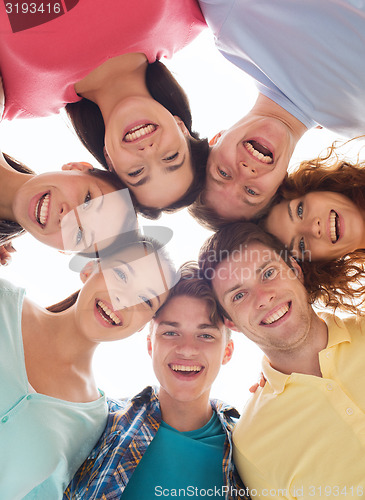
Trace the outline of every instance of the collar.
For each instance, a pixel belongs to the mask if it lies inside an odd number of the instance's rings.
[[[333,314],[321,312],[317,315],[327,324],[328,330],[328,341],[326,349],[333,347],[343,342],[351,342],[351,336],[349,331],[344,320]]]
[[[345,322],[339,317],[329,313],[319,313],[318,315],[326,324],[328,328],[328,340],[327,347],[322,352],[343,342],[351,342],[351,337]],[[283,392],[292,374],[285,374],[275,369],[271,366],[268,358],[265,355],[262,362],[262,370],[265,378],[272,388],[275,394],[279,394]]]

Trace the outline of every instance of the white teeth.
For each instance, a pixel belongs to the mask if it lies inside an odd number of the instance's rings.
[[[190,372],[194,371],[196,372],[200,372],[202,368],[201,366],[195,365],[190,366],[188,365],[182,365],[174,364],[172,365],[171,366],[172,370],[177,371],[181,371]]]
[[[337,213],[333,210],[331,210],[330,215],[329,225],[331,242],[335,244],[338,239],[337,231],[336,226]]]
[[[273,160],[271,156],[262,154],[261,152],[255,149],[253,145],[249,142],[246,141],[243,143],[245,148],[250,152],[250,154],[263,163],[268,164],[273,162]]]
[[[133,128],[125,135],[124,140],[127,142],[132,142],[137,139],[143,136],[153,132],[156,128],[156,126],[151,124],[143,126],[138,126]]]
[[[114,312],[109,309],[100,299],[97,303],[98,306],[103,310],[104,314],[101,315],[105,321],[109,323],[110,324],[114,324],[118,325],[122,322],[121,321]]]
[[[48,217],[48,211],[50,199],[50,195],[48,192],[46,195],[42,196],[38,202],[37,203],[35,209],[35,217],[38,222],[42,225],[44,226],[46,224]]]
[[[286,305],[281,307],[281,308],[271,315],[261,322],[263,323],[269,325],[267,324],[271,324],[280,319],[288,312],[289,308],[289,304]]]

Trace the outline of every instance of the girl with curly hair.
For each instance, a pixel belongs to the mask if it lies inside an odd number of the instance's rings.
[[[302,162],[297,170],[287,177],[280,189],[280,201],[270,211],[268,215],[261,223],[266,229],[280,239],[301,263],[309,292],[316,298],[320,298],[327,305],[343,308],[354,313],[359,305],[363,307],[365,300],[365,162],[360,160],[355,163],[351,163],[340,156],[335,143],[326,154],[313,160]]]

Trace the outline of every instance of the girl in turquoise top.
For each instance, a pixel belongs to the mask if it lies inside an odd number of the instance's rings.
[[[81,274],[85,284],[81,290],[65,301],[45,310],[24,297],[24,291],[0,279],[0,384],[1,388],[0,409],[0,499],[5,500],[28,499],[47,500],[60,498],[73,475],[95,445],[106,424],[107,407],[104,395],[97,389],[91,368],[93,355],[100,342],[122,339],[134,333],[148,322],[166,298],[166,293],[155,285],[161,280],[167,289],[171,273],[166,259],[157,256],[158,244],[142,242],[129,245],[116,255],[105,258],[101,263],[92,261]]]

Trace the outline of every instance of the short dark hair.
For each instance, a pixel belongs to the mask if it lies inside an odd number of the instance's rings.
[[[169,302],[172,298],[180,296],[186,296],[204,300],[207,302],[209,310],[209,318],[213,325],[217,327],[224,322],[224,318],[219,309],[216,299],[208,281],[201,277],[198,263],[194,261],[189,261],[182,265],[179,270],[180,274],[180,278],[178,282],[170,291],[167,300],[157,312],[154,318],[157,318],[163,309]],[[230,331],[227,327],[223,327],[227,329],[227,338],[230,339]]]
[[[183,121],[191,136],[189,142],[194,178],[192,185],[181,199],[166,208],[166,211],[175,211],[190,204],[194,201],[204,185],[206,163],[209,151],[208,139],[200,139],[198,134],[192,130],[192,116],[187,96],[182,88],[164,64],[159,61],[147,65],[146,76],[146,83],[151,96],[169,111],[172,115],[177,116]],[[104,147],[105,127],[103,117],[98,106],[93,102],[83,97],[80,101],[67,104],[65,108],[69,119],[80,141],[105,169],[109,169],[104,154]],[[147,217],[157,219],[160,215],[162,210],[142,206],[134,199],[136,210],[142,213]]]

